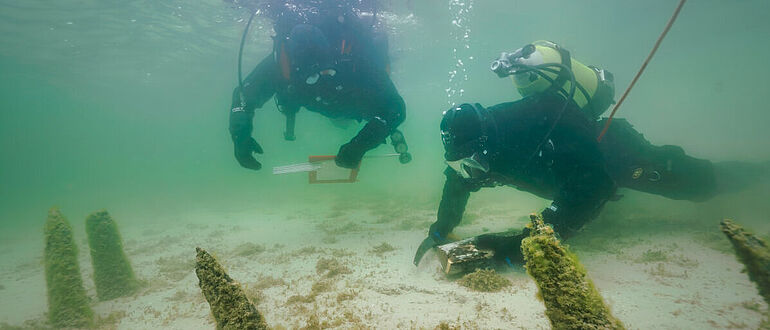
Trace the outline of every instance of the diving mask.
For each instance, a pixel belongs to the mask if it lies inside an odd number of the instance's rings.
[[[478,179],[488,173],[490,169],[488,161],[483,156],[478,153],[474,153],[470,156],[451,161],[447,160],[446,163],[462,177],[465,179]]]

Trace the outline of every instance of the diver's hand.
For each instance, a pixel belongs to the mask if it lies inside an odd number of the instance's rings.
[[[254,158],[253,153],[263,154],[263,149],[256,141],[254,138],[249,136],[248,138],[233,139],[234,145],[234,154],[236,159],[242,167],[254,170],[259,170],[263,166]]]
[[[433,238],[429,236],[424,239],[418,248],[414,257],[414,258],[413,262],[415,266],[418,266],[421,260],[427,251],[437,246],[438,244]]]
[[[413,262],[415,266],[418,266],[421,260],[426,253],[431,249],[436,247],[436,246],[450,242],[450,238],[442,237],[438,232],[434,232],[424,239],[418,248],[415,255]],[[448,236],[452,236],[451,232]]]
[[[530,228],[524,227],[521,233],[515,234],[486,234],[477,236],[476,248],[494,251],[494,259],[498,261],[504,262],[511,266],[514,264],[523,264],[524,262],[521,250],[521,244],[522,240],[530,235]]]
[[[350,169],[354,169],[358,167],[366,151],[366,150],[353,142],[349,142],[341,146],[335,159],[335,162],[337,166]]]

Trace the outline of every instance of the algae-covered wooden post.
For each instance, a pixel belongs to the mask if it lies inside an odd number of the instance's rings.
[[[102,210],[89,215],[86,220],[86,229],[93,268],[97,295],[100,300],[108,300],[131,294],[140,286],[136,278],[129,261],[123,250],[121,238],[116,223],[106,211]]]
[[[72,228],[58,208],[52,208],[49,212],[45,227],[45,245],[44,256],[48,301],[48,318],[52,326],[59,328],[84,328],[93,326],[93,313],[89,305],[90,301],[84,288],[78,262],[78,253],[73,237]]]
[[[741,227],[730,220],[726,219],[721,222],[721,230],[725,234],[732,244],[736,252],[739,261],[745,265],[750,279],[755,282],[759,290],[760,294],[769,305],[770,303],[770,249],[765,241],[748,232]]]
[[[543,299],[546,309],[546,314],[554,329],[623,329],[623,325],[620,321],[613,317],[590,279],[586,276],[586,272],[575,256],[555,237],[552,227],[545,225],[541,217],[531,214],[532,225],[530,235],[522,241],[522,252],[525,259],[527,272],[533,277],[539,289],[539,296]]]
[[[268,328],[263,316],[257,311],[253,304],[249,301],[240,285],[229,277],[222,266],[207,252],[200,248],[196,248],[196,274],[199,280],[199,285],[210,307],[217,324],[217,329],[264,329]]]

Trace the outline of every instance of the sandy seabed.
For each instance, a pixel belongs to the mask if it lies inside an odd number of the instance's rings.
[[[148,283],[135,295],[104,302],[96,302],[91,265],[83,235],[75,235],[80,249],[81,270],[101,329],[213,329],[215,325],[194,273],[195,247],[202,247],[216,256],[234,279],[240,282],[272,328],[330,327],[335,328],[434,328],[443,323],[452,327],[476,329],[549,329],[536,286],[523,269],[509,269],[501,273],[514,284],[498,293],[475,292],[442,275],[437,259],[431,251],[417,268],[412,263],[413,255],[436,211],[427,204],[403,209],[363,204],[352,207],[345,203],[327,204],[283,210],[244,210],[237,213],[199,212],[151,221],[130,221],[118,218],[127,252],[139,277]],[[652,220],[633,212],[623,212],[623,221],[610,221],[611,213],[593,222],[578,236],[569,242],[615,315],[631,329],[757,328],[767,307],[731,252],[728,241],[719,234],[715,221],[713,231],[683,230],[677,225],[667,227],[666,219]],[[4,265],[0,270],[0,330],[17,326],[35,328],[45,323],[46,301],[41,246],[24,249],[4,247],[0,252]],[[464,237],[511,226],[522,227],[531,209],[502,208],[492,204],[471,210],[455,232]],[[383,242],[395,248],[389,251]],[[523,215],[513,219],[508,214]]]

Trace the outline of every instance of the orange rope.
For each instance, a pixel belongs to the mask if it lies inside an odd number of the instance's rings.
[[[596,141],[601,142],[610,125],[615,114],[643,72],[654,55],[668,32],[672,26],[683,6],[686,0],[680,0],[680,1],[664,30],[657,40],[653,48],[627,89],[626,89],[624,93],[613,109],[606,123]]]

